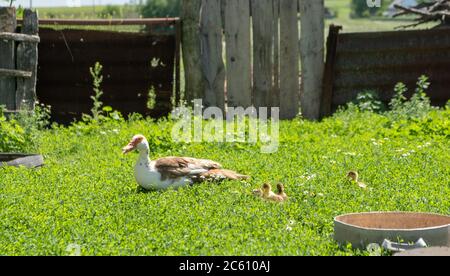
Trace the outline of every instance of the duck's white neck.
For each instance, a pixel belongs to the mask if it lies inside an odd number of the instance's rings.
[[[149,151],[150,150],[147,149],[139,151],[138,163],[139,162],[141,162],[150,163],[151,159],[150,161],[149,155]]]

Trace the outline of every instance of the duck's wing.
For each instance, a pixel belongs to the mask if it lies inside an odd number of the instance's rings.
[[[189,177],[195,177],[199,175],[214,169],[219,169],[222,167],[219,163],[209,160],[203,159],[199,159],[187,157],[166,157],[155,160],[155,167],[161,175],[163,179],[171,178],[171,179],[188,176]]]

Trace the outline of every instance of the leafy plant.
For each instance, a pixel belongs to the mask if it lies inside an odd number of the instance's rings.
[[[390,118],[397,120],[419,118],[426,116],[430,111],[434,109],[431,105],[430,100],[426,94],[426,90],[430,87],[430,83],[427,76],[421,75],[416,84],[417,86],[414,93],[408,101],[404,95],[407,91],[407,87],[402,83],[398,83],[394,88],[395,94],[389,104],[391,110],[389,113]]]
[[[405,96],[403,95],[407,92],[407,88],[405,84],[401,82],[400,82],[396,84],[394,88],[394,96],[391,100],[389,104],[389,106],[391,109],[392,110],[396,110],[401,109],[405,101],[407,100]]]
[[[23,151],[26,147],[26,141],[27,143],[25,132],[24,130],[17,121],[13,119],[9,120],[8,121],[3,112],[4,108],[0,105],[0,152],[18,152]]]
[[[353,103],[361,110],[359,111],[379,112],[384,111],[385,107],[383,103],[379,100],[378,94],[374,91],[365,91],[358,94],[356,99]]]
[[[91,98],[93,102],[93,106],[91,110],[92,117],[91,118],[88,116],[84,118],[88,119],[88,120],[92,118],[92,119],[97,121],[99,120],[101,115],[102,115],[102,110],[103,102],[100,101],[100,97],[104,94],[101,88],[101,84],[103,81],[102,71],[103,67],[99,62],[96,62],[94,66],[89,68],[90,73],[93,79],[93,87],[94,95],[89,98]]]
[[[35,150],[37,144],[38,144],[40,136],[40,132],[50,125],[50,108],[52,107],[37,102],[34,111],[22,110],[15,114],[10,114],[8,120],[3,113],[3,110],[0,106],[0,135],[2,142],[0,142],[0,151],[18,151],[22,152]]]
[[[147,102],[147,108],[150,110],[154,109],[156,104],[156,95],[155,88],[153,86],[149,89],[148,93]]]

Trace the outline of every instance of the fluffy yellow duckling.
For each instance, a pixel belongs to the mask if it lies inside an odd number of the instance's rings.
[[[277,186],[278,193],[276,193],[284,199],[282,200],[286,200],[288,198],[285,192],[284,185],[282,183],[278,183]]]
[[[364,183],[359,181],[359,176],[357,172],[355,171],[350,171],[349,173],[348,171],[347,177],[349,180],[357,184],[360,188],[365,189],[367,188],[367,185]]]
[[[264,199],[280,202],[288,199],[284,189],[284,185],[280,183],[277,184],[277,193],[273,192],[270,184],[268,183],[264,183],[261,188],[256,189],[252,191],[253,196],[261,197]]]
[[[264,183],[262,187],[262,192],[263,192],[262,196],[265,200],[266,199],[279,202],[284,201],[284,198],[280,195],[276,194],[272,191],[271,186],[269,183]]]

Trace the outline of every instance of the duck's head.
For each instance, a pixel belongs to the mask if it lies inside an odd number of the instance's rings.
[[[147,151],[148,154],[149,146],[148,142],[146,139],[143,135],[139,134],[134,136],[133,137],[129,143],[122,149],[123,154],[126,154],[136,149],[138,152],[142,152]]]
[[[347,174],[347,178],[350,180],[354,181],[358,181],[358,173],[355,171],[349,171]]]

